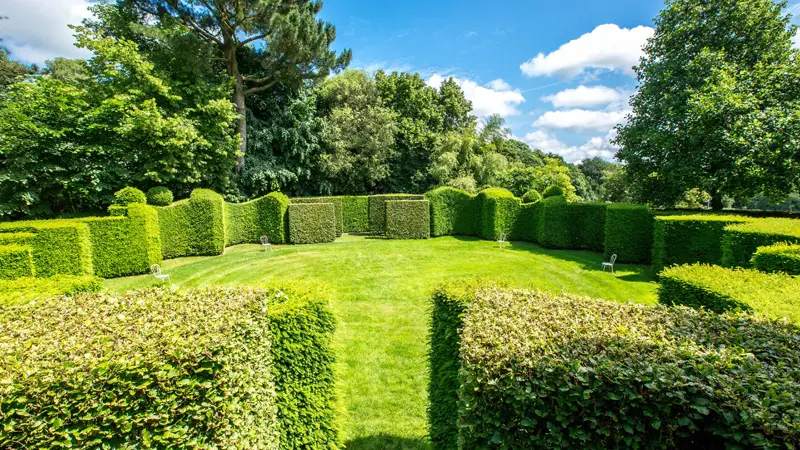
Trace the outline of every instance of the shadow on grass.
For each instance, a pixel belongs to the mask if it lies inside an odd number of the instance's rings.
[[[350,440],[345,445],[346,450],[427,450],[431,449],[431,445],[427,440],[419,438],[406,438],[382,434],[365,437]]]

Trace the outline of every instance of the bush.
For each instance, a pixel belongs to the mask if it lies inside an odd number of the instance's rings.
[[[618,257],[618,261],[624,263],[649,263],[652,255],[653,231],[653,215],[645,205],[611,204],[606,206],[604,248],[606,258],[610,258],[615,253]]]
[[[759,247],[766,246],[781,242],[800,243],[800,220],[792,219],[775,219],[754,220],[746,223],[732,225],[725,227],[723,235],[723,244],[722,265],[729,267],[751,267],[751,260]]]
[[[431,346],[431,379],[442,372],[448,377],[431,388],[431,415],[442,422],[430,422],[431,437],[436,448],[719,448],[790,447],[800,444],[800,431],[796,425],[800,355],[800,328],[744,313],[715,314],[707,311],[617,303],[572,296],[486,287],[474,292],[459,287],[437,291],[434,297]]]
[[[32,260],[30,247],[16,244],[10,244],[6,245],[0,245],[0,279],[14,279],[24,277],[31,277],[35,274]]]
[[[346,196],[342,198],[343,231],[350,233],[364,233],[369,231],[369,196]]]
[[[335,208],[332,203],[291,203],[288,208],[289,238],[289,242],[293,244],[306,244],[332,242],[336,239],[336,225]]]
[[[291,199],[291,203],[329,203],[333,204],[335,209],[336,231],[337,236],[342,236],[344,227],[343,222],[343,197],[306,197],[304,198],[295,198]]]
[[[480,236],[485,239],[495,240],[500,238],[502,234],[506,240],[517,239],[519,234],[516,224],[521,205],[520,199],[513,196],[511,192],[505,189],[499,188],[488,188],[479,192],[476,197],[476,201],[480,204],[481,220],[481,227]]]
[[[68,275],[93,275],[90,239],[87,224],[78,221],[66,219],[11,222],[0,224],[0,233],[11,232],[30,233],[34,235],[26,244],[30,246],[32,251],[32,258],[36,276],[41,277],[48,277],[59,274]]]
[[[386,236],[390,239],[428,239],[430,236],[430,203],[426,200],[393,200],[386,202]]]
[[[274,192],[262,197],[243,203],[225,203],[227,246],[245,243],[260,243],[261,236],[267,235],[271,243],[280,244],[286,243],[286,214],[289,203],[289,198],[279,192]]]
[[[153,187],[148,190],[146,196],[148,205],[159,206],[168,206],[174,201],[174,197],[172,191],[165,187],[157,186],[159,187]]]
[[[386,211],[385,202],[391,200],[424,200],[424,195],[402,194],[387,194],[385,195],[375,195],[369,196],[368,204],[369,206],[369,232],[373,234],[381,235],[385,233],[386,229]]]
[[[792,275],[800,275],[800,245],[785,243],[779,243],[769,246],[759,247],[752,259],[753,266],[760,271],[769,273],[782,272]]]
[[[132,187],[126,187],[114,193],[114,198],[115,196],[114,203],[116,205],[125,206],[132,203],[140,203],[144,204],[147,203],[147,198],[145,194],[140,190],[136,188]]]
[[[538,236],[541,226],[541,216],[543,201],[533,203],[521,204],[515,227],[516,229],[516,237],[522,240],[530,242],[538,242]]]
[[[523,204],[527,204],[534,203],[541,201],[543,198],[542,194],[535,190],[530,190],[523,195],[521,199]]]
[[[52,448],[67,445],[74,448],[137,448],[141,447],[186,448],[278,449],[278,435],[267,308],[271,299],[265,292],[251,289],[216,288],[174,293],[162,289],[140,290],[117,297],[101,294],[85,294],[73,297],[59,297],[5,309],[0,320],[0,360],[18,363],[0,365],[0,379],[5,380],[0,405],[0,447]]]
[[[564,189],[560,186],[556,185],[552,185],[544,189],[541,197],[546,198],[560,196],[565,196]]]
[[[560,249],[587,249],[595,251],[603,251],[605,236],[605,215],[606,205],[599,203],[567,203],[565,197],[548,197],[541,202],[537,240],[542,247]]]
[[[70,295],[87,292],[99,292],[102,288],[102,279],[92,276],[56,275],[48,278],[37,278],[27,277],[10,280],[0,280],[0,306],[20,304],[38,299],[60,295]]]
[[[195,189],[191,194],[189,199],[176,202],[170,206],[157,208],[163,258],[168,259],[185,256],[218,255],[223,253],[227,239],[225,235],[225,202],[219,194],[206,189]]]
[[[751,220],[745,217],[730,215],[674,215],[655,217],[653,237],[652,262],[653,270],[658,273],[666,267],[676,264],[688,264],[697,263],[720,264],[722,259],[722,241],[724,229],[727,225],[746,222]]]
[[[447,235],[455,235],[478,236],[481,230],[480,213],[480,202],[472,195],[462,190],[450,187],[441,187],[425,193],[425,198],[429,201],[430,205],[431,235],[435,237]]]

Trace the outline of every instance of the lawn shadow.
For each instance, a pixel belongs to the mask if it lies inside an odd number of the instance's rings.
[[[345,443],[346,450],[428,450],[432,448],[430,444],[426,439],[418,438],[407,438],[383,434],[378,435],[363,437],[351,440]]]

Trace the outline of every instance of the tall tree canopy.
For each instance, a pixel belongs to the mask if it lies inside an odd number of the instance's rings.
[[[721,209],[723,195],[751,197],[762,192],[777,200],[792,191],[798,180],[800,135],[800,74],[797,51],[791,48],[796,28],[782,12],[787,3],[768,0],[670,0],[655,21],[656,31],[645,47],[645,55],[635,69],[640,86],[631,103],[633,110],[628,124],[620,127],[617,142],[621,147],[617,158],[627,163],[626,169],[632,182],[639,188],[642,199],[662,204],[675,203],[688,189],[699,188],[711,194],[713,208]]]

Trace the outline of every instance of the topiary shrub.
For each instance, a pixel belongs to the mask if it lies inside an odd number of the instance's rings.
[[[136,188],[132,187],[126,187],[114,193],[114,198],[115,196],[114,203],[116,205],[125,206],[132,203],[147,203],[147,198],[145,194],[140,190]]]
[[[14,279],[24,277],[31,277],[35,275],[30,247],[16,244],[8,244],[6,245],[0,245],[0,279]]]
[[[261,290],[216,288],[176,292],[161,289],[137,290],[118,297],[101,294],[84,294],[72,297],[56,297],[5,309],[0,317],[0,360],[17,362],[0,365],[0,378],[6,381],[0,401],[0,448],[52,448],[67,445],[74,448],[112,447],[117,448],[185,448],[278,449],[278,436],[268,311],[271,297]]]
[[[652,262],[653,270],[658,273],[666,267],[676,264],[688,264],[697,263],[720,264],[722,259],[722,241],[724,228],[728,225],[746,222],[752,220],[742,216],[726,215],[712,215],[683,215],[661,216],[655,217],[653,237]]]
[[[561,196],[565,196],[565,193],[562,187],[557,185],[552,185],[544,189],[542,193],[542,198],[547,198]]]
[[[527,204],[534,203],[541,201],[543,198],[542,194],[535,190],[530,190],[523,195],[521,199],[523,204]]]
[[[462,190],[450,187],[441,187],[425,193],[425,198],[430,202],[431,235],[435,237],[449,235],[479,236],[481,229],[481,217],[480,202],[472,195]]]
[[[653,215],[647,207],[642,205],[618,204],[606,205],[604,239],[604,250],[606,258],[610,258],[615,253],[618,257],[618,261],[624,263],[650,263],[652,254],[653,232]]]
[[[291,199],[291,203],[330,203],[334,205],[336,222],[336,230],[337,236],[342,236],[344,228],[343,209],[343,197],[306,197],[304,198],[295,198]]]
[[[386,202],[386,237],[390,239],[428,239],[430,236],[430,203],[426,200],[394,200]]]
[[[541,203],[536,239],[540,245],[547,248],[564,249],[587,249],[595,251],[603,251],[605,236],[605,215],[606,205],[599,203],[567,203],[566,198],[562,196],[545,198]]]
[[[89,275],[93,274],[91,247],[88,228],[86,224],[76,220],[66,219],[26,221],[0,223],[0,235],[7,233],[29,233],[34,235],[25,241],[25,245],[31,246],[33,264],[37,277],[48,277],[59,274],[70,275]]]
[[[280,244],[286,243],[286,214],[289,203],[288,197],[280,192],[274,192],[262,197],[243,203],[225,203],[227,246],[245,243],[259,243],[261,236],[268,236],[271,243]]]
[[[34,300],[60,295],[70,295],[88,292],[98,292],[102,290],[102,279],[94,276],[57,275],[47,278],[40,278],[26,277],[9,280],[0,280],[0,305],[14,305],[28,302]]]
[[[289,242],[293,244],[308,244],[329,242],[333,242],[336,238],[336,223],[335,208],[332,203],[291,203],[288,208],[289,238]]]
[[[346,196],[342,198],[343,231],[349,233],[364,233],[369,231],[369,196]]]
[[[780,243],[772,245],[759,247],[753,257],[752,262],[753,266],[758,270],[769,273],[782,272],[791,275],[800,275],[800,245],[787,243]]]
[[[722,265],[729,267],[751,267],[751,260],[759,247],[782,242],[800,243],[800,220],[781,218],[764,219],[752,220],[746,223],[736,224],[725,227],[723,234],[722,247]]]
[[[168,206],[174,201],[174,197],[172,191],[165,187],[157,186],[159,187],[153,187],[148,190],[146,196],[148,205],[159,206]]]
[[[520,199],[513,196],[511,192],[505,189],[499,188],[488,188],[479,192],[476,197],[476,201],[480,204],[481,218],[481,231],[480,236],[485,239],[494,240],[499,239],[502,235],[508,240],[517,239],[519,234],[516,224],[521,205]]]
[[[424,200],[424,195],[404,194],[386,194],[384,195],[371,195],[368,200],[369,210],[369,232],[373,234],[380,235],[384,234],[386,230],[386,211],[385,202],[391,200]]]

